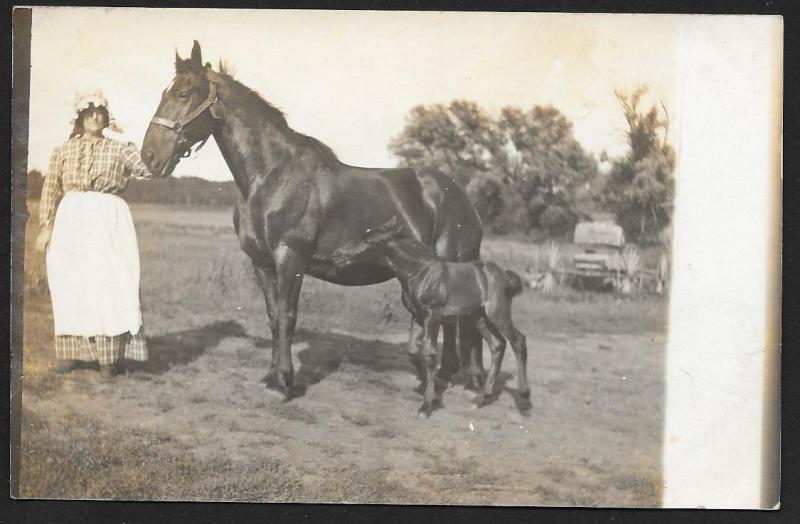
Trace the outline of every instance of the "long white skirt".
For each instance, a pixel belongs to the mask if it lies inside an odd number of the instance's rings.
[[[138,333],[142,323],[139,295],[140,270],[138,245],[133,221],[127,204],[119,196],[98,192],[67,192],[58,207],[46,260],[49,287],[51,294],[56,335],[99,336],[115,336],[129,332],[133,335]]]

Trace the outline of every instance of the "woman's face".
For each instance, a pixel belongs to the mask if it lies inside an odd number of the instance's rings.
[[[88,109],[83,112],[83,131],[92,134],[100,134],[101,132],[108,124],[106,117],[105,112],[99,109]]]

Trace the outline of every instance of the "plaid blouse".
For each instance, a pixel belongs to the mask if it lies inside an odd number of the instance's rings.
[[[130,176],[149,178],[155,177],[141,160],[137,147],[131,142],[126,143],[105,137],[93,138],[74,137],[55,149],[51,157],[41,196],[39,221],[42,228],[51,228],[55,217],[55,213],[58,203],[65,192],[72,191],[92,191],[119,194],[126,188]]]

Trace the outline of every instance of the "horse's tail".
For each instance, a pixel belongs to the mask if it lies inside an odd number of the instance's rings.
[[[517,295],[520,294],[523,289],[523,282],[520,276],[515,272],[510,270],[506,270],[505,272],[509,279],[510,283],[510,287],[506,291],[508,297],[512,298]]]

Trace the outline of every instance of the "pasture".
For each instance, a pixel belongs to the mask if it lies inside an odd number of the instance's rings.
[[[175,208],[133,205],[142,261],[141,294],[152,360],[106,383],[89,367],[63,375],[52,375],[52,319],[41,262],[32,251],[37,230],[35,212],[30,218],[26,235],[22,435],[20,484],[22,497],[142,500],[182,500],[646,507],[660,504],[661,463],[667,299],[653,296],[619,299],[612,294],[566,291],[547,296],[528,290],[514,300],[514,322],[528,338],[532,413],[524,417],[515,408],[515,361],[509,347],[498,382],[503,390],[495,402],[479,410],[472,407],[473,394],[456,385],[444,392],[444,407],[425,421],[415,415],[421,400],[413,370],[404,352],[409,322],[395,282],[359,288],[338,287],[306,276],[293,352],[295,372],[306,393],[288,403],[259,383],[269,364],[271,342],[262,295],[234,233],[229,210]],[[483,256],[521,273],[528,264],[529,246],[512,240],[486,239]]]

